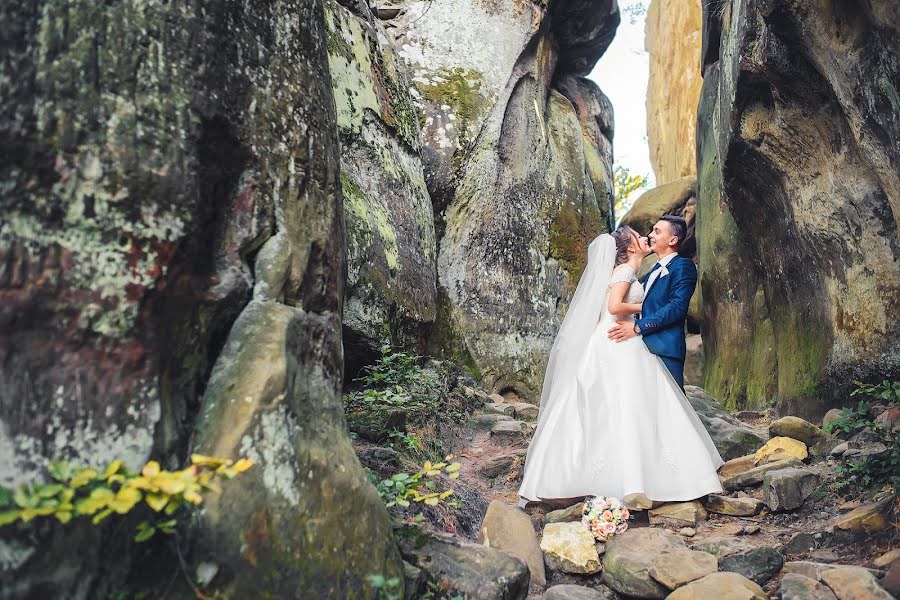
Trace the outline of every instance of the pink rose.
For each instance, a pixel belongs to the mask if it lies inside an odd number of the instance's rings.
[[[607,522],[611,522],[613,519],[612,513],[608,510],[607,510],[603,512],[601,516],[603,520]]]

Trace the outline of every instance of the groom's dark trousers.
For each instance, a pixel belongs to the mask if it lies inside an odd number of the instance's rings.
[[[668,273],[657,277],[645,296],[642,309],[642,318],[636,320],[644,342],[650,351],[660,357],[678,384],[683,390],[683,375],[686,352],[685,331],[685,321],[689,304],[697,282],[697,270],[692,260],[681,256],[676,256],[665,267]],[[646,287],[649,274],[641,281]]]

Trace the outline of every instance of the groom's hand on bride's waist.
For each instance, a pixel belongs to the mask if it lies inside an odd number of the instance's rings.
[[[638,335],[634,321],[616,321],[616,326],[610,329],[608,333],[609,340],[610,339],[617,342],[622,342],[635,337]]]

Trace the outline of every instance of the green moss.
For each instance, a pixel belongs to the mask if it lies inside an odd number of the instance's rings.
[[[438,105],[446,105],[451,107],[451,111],[461,120],[468,122],[478,115],[485,107],[485,101],[480,92],[483,79],[480,73],[471,69],[456,67],[451,69],[445,67],[435,74],[432,79],[439,79],[440,82],[422,86],[421,92],[424,97]]]
[[[457,330],[453,318],[453,306],[444,288],[438,284],[437,313],[434,327],[428,342],[429,352],[449,360],[461,366],[477,380],[481,383],[483,376],[482,370],[468,348],[464,340]]]
[[[393,270],[399,269],[399,249],[395,232],[390,222],[388,213],[376,200],[369,197],[352,179],[347,173],[342,171],[341,175],[342,189],[345,200],[344,204],[348,233],[348,242],[361,244],[367,241],[374,242],[373,237],[377,234],[388,267]]]
[[[578,282],[586,264],[588,244],[600,233],[605,230],[605,225],[599,213],[590,209],[584,210],[565,200],[551,225],[550,236],[550,255],[558,260],[570,275],[573,284]]]

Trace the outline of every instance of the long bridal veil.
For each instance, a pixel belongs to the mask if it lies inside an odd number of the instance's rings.
[[[589,243],[587,263],[550,352],[541,392],[539,416],[534,438],[540,437],[542,431],[558,414],[558,404],[566,399],[569,384],[574,381],[590,337],[604,309],[605,296],[614,266],[616,253],[615,239],[610,234],[602,234]],[[533,458],[530,452],[525,464]]]

